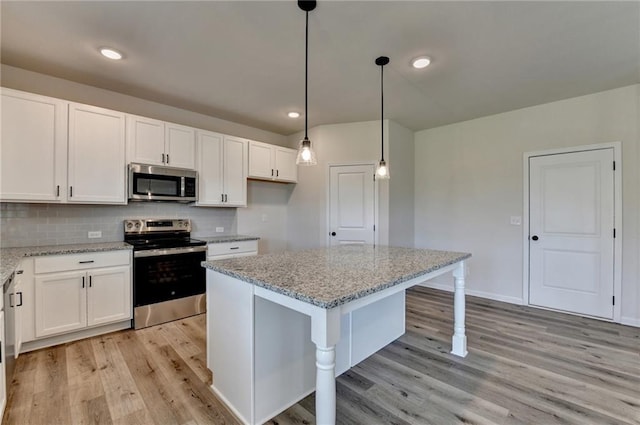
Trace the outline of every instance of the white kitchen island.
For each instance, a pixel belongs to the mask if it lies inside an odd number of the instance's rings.
[[[464,321],[464,294],[465,260],[472,255],[464,253],[380,246],[347,245],[335,247],[225,260],[204,262],[207,272],[207,363],[213,374],[212,389],[245,424],[262,424],[316,390],[316,423],[322,425],[335,423],[336,411],[335,377],[339,375],[404,334],[405,330],[405,289],[446,273],[453,272],[455,289],[454,303],[455,311],[452,353],[463,357],[467,354]]]

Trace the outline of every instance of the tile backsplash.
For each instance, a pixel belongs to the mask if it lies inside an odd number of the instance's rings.
[[[124,237],[123,220],[133,218],[190,218],[192,222],[192,237],[200,237],[235,234],[237,227],[236,208],[204,208],[175,203],[138,202],[120,206],[100,205],[38,204],[16,203],[0,203],[0,247],[11,247],[56,245],[122,241]],[[102,231],[102,238],[89,239],[87,234],[91,231]],[[216,233],[216,227],[224,227],[224,233]]]

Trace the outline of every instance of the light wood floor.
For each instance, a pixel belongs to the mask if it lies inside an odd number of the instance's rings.
[[[407,333],[398,340],[352,369],[337,380],[337,419],[345,424],[640,424],[640,329],[470,297],[467,301],[467,328],[469,355],[463,359],[448,354],[452,324],[452,294],[417,287],[407,293]],[[18,360],[3,424],[234,424],[238,423],[209,390],[211,378],[205,363],[205,317],[199,316],[138,331],[128,330],[21,355]],[[273,424],[314,424],[314,398],[310,396],[269,422]]]

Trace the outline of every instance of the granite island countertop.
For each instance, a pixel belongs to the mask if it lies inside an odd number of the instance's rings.
[[[346,245],[334,247],[305,250],[202,262],[204,267],[258,286],[325,308],[332,308],[356,299],[429,273],[471,257],[469,253],[368,245]]]
[[[243,235],[225,235],[223,236],[204,237],[194,236],[194,239],[202,240],[208,243],[225,243],[232,242],[249,241],[258,240],[261,238],[259,237]]]
[[[107,242],[103,243],[72,244],[28,247],[6,248],[0,249],[0,284],[4,284],[14,271],[22,259],[26,257],[30,257],[51,255],[70,254],[107,251],[120,250],[132,250],[133,246],[123,242]]]

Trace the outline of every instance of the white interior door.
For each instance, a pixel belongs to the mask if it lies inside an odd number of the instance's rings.
[[[330,245],[336,245],[353,243],[374,244],[375,240],[374,226],[375,222],[375,196],[374,165],[349,165],[345,166],[330,166],[330,192],[329,197],[330,209]]]
[[[533,157],[529,158],[530,182],[529,202],[530,208],[529,248],[530,260],[529,304],[609,319],[613,319],[614,271],[614,155],[613,148],[594,150]]]

